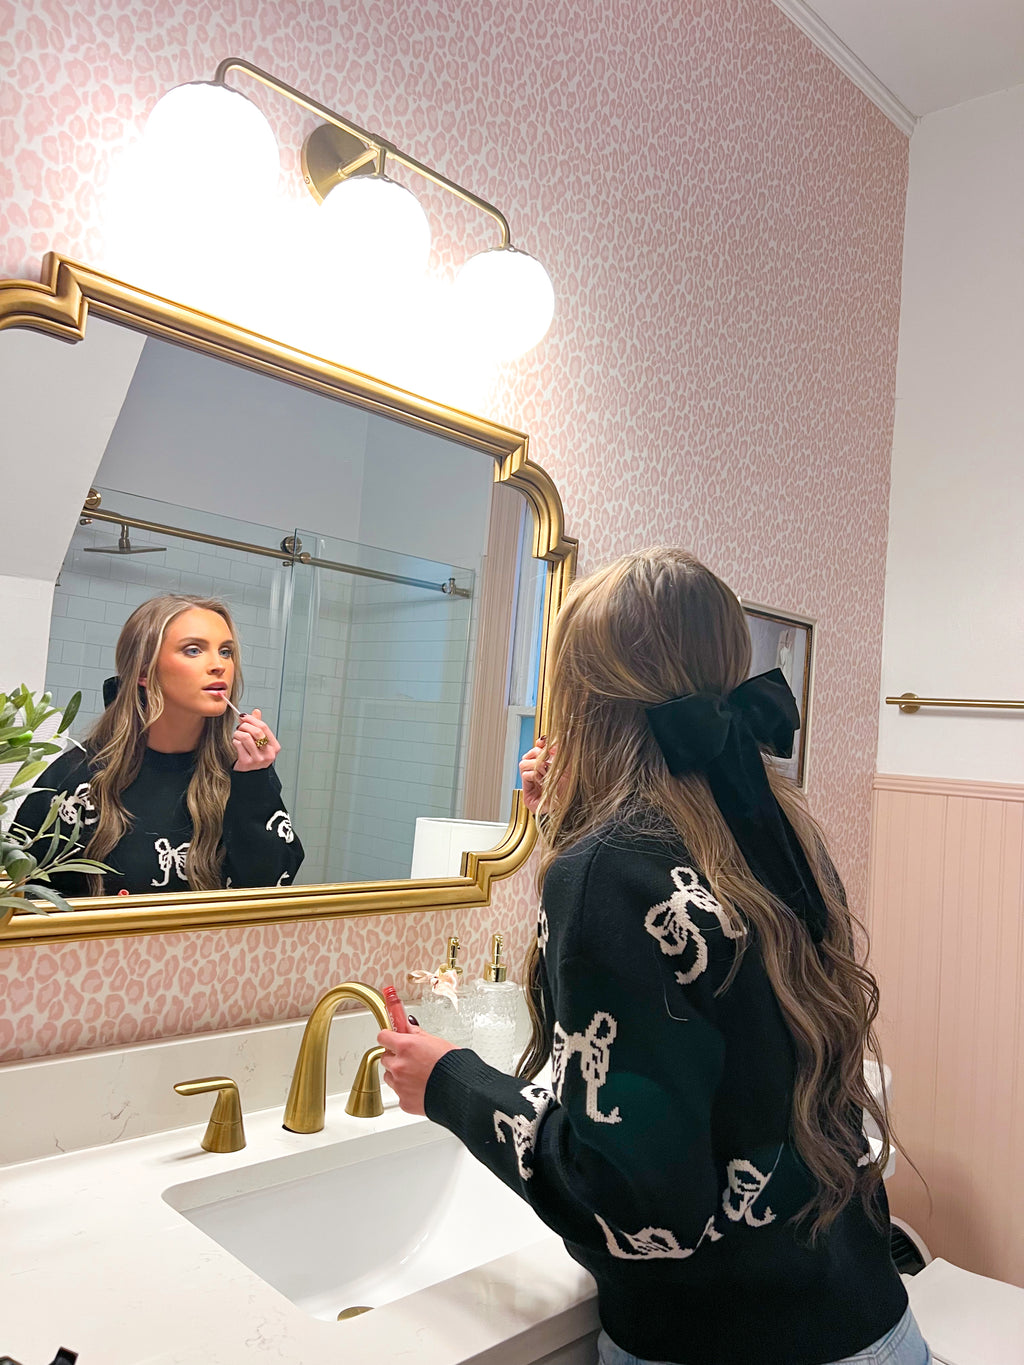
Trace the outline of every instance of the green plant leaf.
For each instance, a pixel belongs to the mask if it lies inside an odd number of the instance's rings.
[[[37,760],[32,762],[24,764],[16,773],[13,780],[26,786],[31,787],[37,777],[41,775],[49,765],[47,761]]]
[[[82,873],[111,872],[115,870],[104,863],[90,859],[73,859],[66,861],[60,860],[46,869],[47,875],[56,872],[78,872]]]
[[[52,741],[34,741],[31,747],[38,754],[46,754],[51,755],[63,752],[63,746]]]
[[[72,908],[62,895],[49,887],[34,882],[26,885],[24,889],[26,896],[36,896],[48,902],[59,910],[73,913]],[[48,914],[53,912],[37,904],[29,906],[37,913]]]
[[[81,705],[82,695],[79,690],[71,698],[63,710],[63,718],[56,733],[61,734],[65,732],[75,719]]]
[[[38,838],[46,834],[50,827],[56,824],[58,815],[63,799],[62,794],[57,794],[53,798],[47,815],[43,822],[36,833],[35,837]]]
[[[17,885],[27,880],[37,870],[38,862],[32,855],[25,852],[18,846],[10,846],[4,851],[3,862],[3,870],[13,884]]]

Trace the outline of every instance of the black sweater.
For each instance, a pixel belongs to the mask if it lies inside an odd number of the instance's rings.
[[[794,1074],[793,1045],[752,932],[738,972],[726,991],[716,995],[734,961],[730,923],[680,843],[611,828],[582,841],[555,860],[546,877],[540,926],[544,1009],[553,1026],[552,1092],[494,1071],[469,1050],[450,1051],[437,1062],[426,1088],[426,1114],[455,1133],[484,1164],[529,1202],[597,1281],[601,1323],[618,1346],[643,1358],[696,1365],[821,1365],[861,1351],[895,1326],[908,1300],[889,1253],[887,1207],[881,1193],[884,1229],[878,1230],[855,1198],[812,1249],[791,1220],[814,1190],[789,1136]]]
[[[120,797],[132,818],[131,828],[102,860],[116,870],[104,874],[104,893],[149,893],[190,890],[185,874],[185,859],[194,828],[185,797],[194,766],[195,753],[164,753],[146,748],[140,773]],[[222,839],[225,855],[222,869],[226,886],[248,888],[291,883],[305,855],[282,802],[280,780],[272,767],[245,772],[230,771],[231,788],[224,814]],[[56,758],[14,815],[15,824],[33,833],[41,827],[56,793],[65,793],[57,826],[69,834],[77,812],[81,819],[81,845],[87,845],[99,816],[90,798],[90,770],[88,758],[80,749],[69,750]],[[65,897],[90,895],[86,874],[57,872],[48,883]],[[50,839],[49,830],[31,851],[41,857]]]

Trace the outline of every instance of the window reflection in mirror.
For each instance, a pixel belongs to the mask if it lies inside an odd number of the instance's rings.
[[[494,461],[477,449],[183,347],[140,336],[137,361],[94,478],[101,506],[76,527],[55,589],[46,684],[58,704],[80,689],[84,704],[73,732],[81,738],[103,708],[102,682],[114,673],[114,648],[120,628],[136,605],[163,592],[200,594],[226,601],[238,629],[247,710],[260,709],[282,745],[276,764],[288,810],[306,853],[297,883],[311,884],[457,875],[463,848],[486,849],[500,842],[508,818],[520,750],[532,743],[547,565],[531,557],[532,513],[519,491],[494,482]],[[102,325],[94,320],[85,347]]]

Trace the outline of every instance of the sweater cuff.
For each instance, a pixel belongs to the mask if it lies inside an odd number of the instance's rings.
[[[264,806],[276,799],[281,790],[280,782],[272,765],[265,768],[242,771],[232,769],[230,775],[231,786],[230,797],[236,805],[249,807]]]
[[[432,1069],[425,1088],[424,1107],[426,1116],[432,1121],[445,1127],[457,1135],[464,1130],[468,1119],[497,1077],[506,1082],[510,1080],[507,1075],[492,1068],[469,1048],[456,1048],[442,1055]]]

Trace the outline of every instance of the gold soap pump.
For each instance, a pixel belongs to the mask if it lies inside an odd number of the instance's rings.
[[[461,977],[464,969],[456,963],[457,956],[460,950],[460,942],[458,936],[451,936],[447,938],[444,960],[439,965],[438,971],[450,971]]]
[[[483,979],[477,985],[477,1003],[474,1022],[473,1047],[482,1059],[499,1070],[510,1073],[514,1070],[519,990],[515,983],[507,980],[507,969],[504,959],[504,935],[495,932],[491,939],[490,959],[485,966]]]
[[[464,983],[462,967],[456,962],[461,943],[457,935],[447,937],[444,956],[432,976],[435,986],[433,990],[428,985],[424,994],[413,1008],[420,1023],[426,1030],[444,1038],[458,1047],[471,1047],[473,1040],[474,999],[472,989]],[[449,974],[442,991],[436,988],[440,974]],[[451,989],[453,976],[455,1000],[450,997]]]
[[[494,933],[491,939],[491,957],[484,970],[484,981],[488,983],[501,984],[506,982],[507,974],[507,967],[503,960],[504,948],[503,937],[502,933]]]

